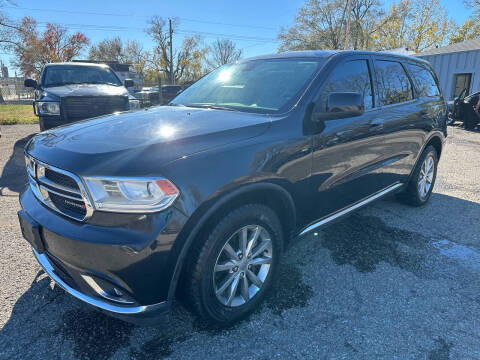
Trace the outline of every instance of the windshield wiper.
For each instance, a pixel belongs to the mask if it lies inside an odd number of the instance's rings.
[[[222,106],[210,104],[186,104],[185,106],[189,107],[198,108],[213,109],[217,110],[234,111],[239,111],[229,107]]]
[[[45,87],[61,86],[68,85],[79,84],[75,82],[63,82],[61,83],[49,83],[44,86]]]
[[[84,82],[84,84],[103,84],[108,85],[119,86],[121,85],[110,82]]]

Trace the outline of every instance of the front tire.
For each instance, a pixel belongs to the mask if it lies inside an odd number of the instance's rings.
[[[248,204],[232,211],[219,221],[208,234],[204,243],[199,242],[194,249],[189,266],[185,275],[186,299],[202,320],[222,326],[231,324],[247,316],[256,309],[267,293],[277,270],[279,258],[282,251],[283,237],[281,224],[275,212],[266,206],[258,204]]]
[[[413,172],[410,180],[404,192],[398,194],[398,198],[403,202],[413,206],[421,206],[428,202],[429,199],[433,190],[436,178],[438,161],[438,155],[436,149],[430,145],[423,151]]]

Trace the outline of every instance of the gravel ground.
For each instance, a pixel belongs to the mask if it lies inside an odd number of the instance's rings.
[[[480,177],[480,134],[452,127],[440,164],[435,192],[426,207],[412,208],[396,203],[392,197],[370,205],[350,217],[315,234],[296,239],[286,252],[278,283],[263,306],[248,319],[229,329],[218,330],[201,327],[192,315],[179,305],[175,305],[169,323],[156,327],[138,327],[110,318],[95,311],[58,289],[40,269],[22,236],[17,222],[18,194],[25,180],[22,153],[24,144],[30,135],[37,130],[37,125],[2,126],[3,136],[0,140],[0,345],[0,359],[59,358],[97,359],[158,358],[188,359],[223,358],[227,357],[265,359],[275,358],[350,359],[480,359],[480,196],[478,181]]]

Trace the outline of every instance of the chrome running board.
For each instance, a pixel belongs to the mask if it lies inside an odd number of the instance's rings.
[[[403,183],[398,183],[391,186],[359,202],[358,202],[351,206],[337,212],[314,223],[310,225],[300,232],[299,236],[303,235],[309,232],[314,229],[326,224],[359,208],[395,190],[403,185]]]

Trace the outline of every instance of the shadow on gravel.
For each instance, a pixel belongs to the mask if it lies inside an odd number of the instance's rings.
[[[212,336],[228,336],[247,322],[248,318],[239,323],[227,328],[219,328],[199,322],[194,316],[178,303],[174,304],[169,322],[155,327],[140,327],[115,319],[81,304],[56,286],[52,290],[50,278],[44,277],[37,281],[37,278],[44,276],[41,270],[29,289],[17,300],[9,320],[0,332],[0,358],[29,358],[24,354],[27,347],[35,353],[45,355],[62,353],[67,355],[71,352],[74,358],[84,360],[108,359],[118,351],[133,359],[159,359],[172,355],[174,346],[186,341],[195,334],[202,333]],[[295,265],[283,264],[278,279],[265,303],[257,312],[264,311],[266,307],[279,317],[282,312],[290,308],[307,306],[308,300],[313,294],[311,287],[303,282],[301,272]],[[49,349],[35,347],[47,342]],[[66,345],[72,343],[72,348]]]
[[[58,333],[58,327],[56,322],[56,318],[45,312],[46,307],[58,307],[66,295],[63,290],[56,286],[52,289],[50,286],[51,280],[44,276],[44,271],[39,271],[32,282],[30,287],[16,302],[13,308],[9,319],[0,331],[0,359],[27,358],[29,357],[24,355],[24,351],[30,350],[43,338],[54,338]],[[54,314],[58,316],[57,310]]]
[[[131,324],[108,316],[94,310],[73,309],[67,312],[62,316],[63,322],[61,333],[64,338],[73,341],[74,345],[74,353],[77,358],[83,360],[97,359],[102,360],[110,358],[118,349],[129,345],[130,337],[132,331],[135,326]]]
[[[426,247],[429,240],[420,234],[390,227],[376,217],[364,216],[355,213],[347,220],[328,227],[323,231],[324,235],[321,245],[330,250],[332,258],[338,265],[351,264],[360,272],[369,272],[375,270],[376,266],[382,261],[401,268],[408,271],[415,272],[421,268],[424,261],[424,252],[418,250]]]
[[[428,360],[449,360],[450,358],[450,349],[451,349],[453,345],[451,343],[447,343],[443,338],[439,338],[435,340],[435,348],[429,352]]]
[[[0,331],[0,358],[28,358],[35,354],[42,358],[50,358],[61,354],[73,356],[78,359],[107,359],[116,354],[127,358],[140,359],[162,358],[174,354],[175,347],[199,333],[222,338],[233,336],[249,327],[247,319],[232,327],[221,329],[206,326],[197,321],[195,317],[178,304],[174,304],[169,323],[154,327],[138,327],[115,319],[82,305],[57,287],[51,289],[49,279],[40,272],[32,283],[31,287],[16,301],[9,320]],[[378,218],[357,213],[323,230],[318,246],[328,249],[333,260],[338,265],[352,264],[360,273],[372,272],[383,262],[425,278],[436,278],[452,275],[458,283],[462,282],[461,264],[471,268],[480,260],[480,253],[472,248],[455,244],[452,239],[433,239],[414,231],[407,231],[391,227]],[[273,322],[288,309],[308,306],[308,301],[314,294],[311,286],[302,280],[301,264],[302,258],[295,255],[296,245],[292,244],[286,252],[284,258],[293,260],[289,263],[282,262],[278,278],[264,304],[256,313],[270,310],[274,315]],[[452,345],[439,337],[429,354],[429,359],[447,359]],[[479,212],[480,205],[456,198],[441,195],[441,206],[453,205]],[[464,259],[475,261],[473,265]],[[471,281],[470,275],[465,281]]]
[[[465,239],[455,239],[456,235],[453,231],[442,237],[421,234],[422,228],[414,228],[410,231],[388,226],[381,219],[371,216],[365,216],[357,213],[344,220],[322,230],[323,236],[319,245],[329,250],[333,261],[339,265],[351,264],[361,273],[373,272],[380,263],[386,263],[412,273],[419,277],[428,279],[457,277],[464,271],[472,272],[480,270],[480,242],[471,240],[467,245],[460,243]],[[449,213],[450,209],[458,209],[467,214],[480,214],[480,204],[441,194],[434,194],[435,208],[431,208],[438,216],[438,211],[444,212],[444,223],[454,222],[456,216]],[[469,226],[473,234],[477,234],[480,230],[480,222],[475,218]],[[429,216],[429,212],[425,211],[421,216]]]
[[[32,134],[19,140],[14,144],[13,152],[10,157],[5,166],[0,177],[0,196],[5,196],[4,189],[8,189],[13,192],[19,193],[23,190],[27,181],[25,170],[25,164],[24,155],[23,151],[26,144],[34,134]]]
[[[314,296],[312,288],[302,280],[301,270],[292,264],[282,263],[278,273],[278,277],[274,284],[265,302],[267,307],[270,308],[275,315],[281,315],[283,311],[292,308],[308,306],[308,299]]]

